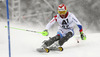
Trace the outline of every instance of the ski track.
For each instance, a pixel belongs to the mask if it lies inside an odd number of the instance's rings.
[[[61,52],[57,51],[51,51],[48,53],[40,53],[35,50],[40,47],[42,45],[42,41],[48,39],[48,37],[43,36],[40,34],[34,33],[23,31],[12,29],[10,30],[11,36],[11,56],[14,57],[100,57],[100,33],[86,33],[87,37],[87,40],[83,41],[80,39],[80,43],[77,43],[75,37],[70,39],[70,40],[63,45],[64,51]],[[7,22],[0,22],[0,57],[9,57],[8,54],[8,38],[7,29],[3,27],[8,24],[5,23]],[[18,25],[11,23],[11,26],[19,28],[31,29],[34,30],[34,29],[38,31],[38,30],[41,31],[43,30],[40,28],[33,29],[33,27],[31,27],[20,25],[18,23]],[[54,34],[50,34],[50,36],[54,35],[55,33]]]

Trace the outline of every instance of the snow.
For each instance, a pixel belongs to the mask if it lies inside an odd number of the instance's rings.
[[[50,51],[50,53],[40,53],[35,50],[40,47],[42,45],[42,41],[48,39],[49,36],[46,37],[41,35],[42,34],[38,34],[29,32],[23,31],[12,29],[10,30],[11,36],[11,56],[14,57],[100,57],[100,33],[87,33],[86,32],[87,40],[81,40],[80,38],[80,43],[77,43],[75,38],[79,37],[79,34],[77,37],[75,36],[72,38],[67,42],[63,45],[64,50],[63,52],[55,51]],[[9,57],[8,48],[8,38],[7,29],[3,26],[7,25],[6,22],[0,22],[0,57]],[[29,29],[42,31],[42,29],[41,28],[37,28],[35,29],[34,27],[34,29],[31,27],[20,25],[18,23],[18,25],[11,23],[11,26],[19,28]],[[53,32],[55,33],[50,34],[50,36],[55,34],[57,32]]]

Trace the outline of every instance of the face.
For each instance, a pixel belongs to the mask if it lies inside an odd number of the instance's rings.
[[[65,14],[61,14],[60,16],[64,18],[65,16]]]

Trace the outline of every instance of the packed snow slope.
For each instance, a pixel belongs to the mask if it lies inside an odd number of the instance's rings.
[[[49,36],[46,37],[41,35],[42,34],[35,33],[24,31],[12,29],[10,29],[11,41],[11,56],[14,57],[100,57],[100,33],[86,33],[87,39],[88,40],[84,40],[84,41],[80,39],[80,43],[78,43],[76,42],[76,38],[79,38],[79,34],[77,37],[75,36],[72,38],[67,42],[63,45],[64,50],[63,52],[55,51],[51,51],[48,53],[40,53],[35,50],[40,47],[42,45],[42,41],[48,39]],[[5,23],[7,22],[0,22],[0,57],[9,57],[8,54],[9,54],[8,51],[8,39],[7,28],[3,27],[8,24]],[[9,26],[20,28],[34,30],[41,31],[44,29],[38,28],[33,28],[36,26],[32,27],[29,27],[17,24],[18,25],[14,24],[10,23],[12,24]],[[52,33],[53,31],[50,34],[50,36],[54,36],[56,33],[57,32]]]

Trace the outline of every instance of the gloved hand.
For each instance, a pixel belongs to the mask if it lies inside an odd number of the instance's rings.
[[[84,31],[80,32],[80,35],[82,40],[86,40],[86,35],[82,32]]]
[[[44,30],[42,33],[43,36],[48,36],[49,32],[48,34],[48,30]]]

